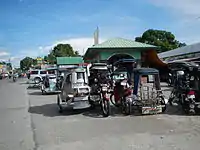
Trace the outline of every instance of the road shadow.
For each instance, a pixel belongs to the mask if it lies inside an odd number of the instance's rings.
[[[44,96],[47,95],[45,96],[50,95],[57,95],[59,93],[44,93],[43,95],[41,91],[36,91],[34,92],[28,92],[28,95],[33,95],[40,96],[40,95]]]
[[[40,87],[38,86],[28,86],[27,89],[40,89]]]
[[[85,111],[87,111],[86,109],[78,110],[73,110],[70,108],[68,108],[64,109],[62,113],[59,113],[59,110],[57,104],[53,103],[55,104],[47,104],[39,106],[33,106],[29,107],[28,112],[32,114],[38,114],[48,117],[64,116],[76,115],[81,114]]]
[[[196,113],[194,114],[189,114],[185,113],[181,106],[182,105],[178,105],[174,106],[168,105],[166,112],[164,114],[170,115],[185,116],[199,116],[200,115],[200,111],[196,111]]]
[[[95,109],[91,109],[81,114],[88,117],[97,118],[104,118],[102,112],[101,108],[99,107],[101,106],[96,106]],[[117,107],[116,107],[113,105],[111,105],[110,110],[110,115],[108,116],[112,117],[116,117],[125,116],[127,115],[122,114],[121,109]]]
[[[29,107],[28,112],[32,114],[39,114],[48,117],[65,116],[69,116],[76,115],[80,114],[87,117],[98,118],[105,118],[102,116],[102,112],[100,108],[100,107],[97,106],[95,109],[88,108],[84,109],[73,110],[72,108],[64,108],[62,113],[59,113],[59,109],[56,103],[52,103],[54,104],[47,104],[39,106],[33,106]],[[112,108],[111,106],[111,111],[110,115],[111,117],[120,116],[125,116],[122,113],[113,106]]]
[[[34,92],[28,92],[28,95],[37,95],[35,96],[43,95],[41,91],[36,91]]]
[[[176,105],[177,106],[172,106],[168,104],[167,107],[166,112],[165,110],[164,114],[171,115],[179,115],[183,116],[186,115],[183,111],[181,107],[182,106]]]

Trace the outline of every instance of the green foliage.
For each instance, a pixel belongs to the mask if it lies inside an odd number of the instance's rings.
[[[29,70],[29,69],[32,65],[36,65],[37,64],[37,60],[34,59],[29,57],[26,57],[20,61],[20,66],[21,70],[26,71],[24,70]]]
[[[153,45],[158,46],[160,47],[160,51],[157,52],[164,52],[170,50],[175,49],[179,47],[186,46],[186,44],[185,43],[181,43],[175,39],[175,36],[170,32],[169,32],[162,30],[156,30],[150,29],[146,31],[145,31],[141,37],[137,37],[136,36],[135,41],[144,43]]]
[[[0,62],[0,65],[6,65],[8,70],[12,70],[12,64],[11,63],[7,63],[3,61],[4,62]]]
[[[58,44],[58,45],[54,47],[50,53],[49,55],[48,53],[48,55],[44,57],[44,60],[50,63],[51,64],[56,64],[56,57],[74,57],[79,55],[78,51],[74,51],[70,44]]]
[[[7,65],[7,69],[10,70],[12,70],[12,64],[10,63],[5,64]]]
[[[0,65],[6,65],[6,62],[2,61],[1,63],[0,61]]]

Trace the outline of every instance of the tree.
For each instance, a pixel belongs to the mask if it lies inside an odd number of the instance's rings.
[[[44,60],[49,62],[51,64],[55,64],[56,62],[56,57],[74,57],[79,55],[78,52],[79,51],[74,51],[70,44],[59,44],[53,48],[48,56],[46,56],[45,55]]]
[[[12,64],[10,63],[5,64],[7,65],[7,69],[10,70],[12,70]]]
[[[158,30],[150,29],[146,31],[142,34],[142,36],[141,37],[137,37],[136,36],[135,41],[144,43],[153,45],[158,46],[161,48],[158,52],[164,52],[170,50],[175,49],[179,47],[186,46],[186,44],[185,43],[181,43],[175,39],[175,36],[170,32],[169,32],[162,30]]]
[[[37,63],[38,62],[34,59],[29,57],[26,57],[20,61],[20,66],[21,70],[26,71],[24,70],[29,70],[29,69],[32,65],[36,65]]]
[[[0,61],[0,65],[6,65],[6,62],[2,61],[1,63]]]

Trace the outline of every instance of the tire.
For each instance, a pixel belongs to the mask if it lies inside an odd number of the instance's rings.
[[[100,106],[101,104],[101,108],[103,115],[103,117],[108,117],[110,114],[110,104],[108,100],[103,99],[103,101],[102,99]]]
[[[162,107],[162,112],[165,112],[167,107],[167,103],[166,105],[164,98],[162,96],[161,105],[165,105],[165,107]]]
[[[60,104],[60,95],[58,93],[57,98],[57,104],[59,108],[59,113],[63,113],[63,109],[61,105]]]
[[[93,101],[91,101],[90,96],[88,99],[91,106],[90,105],[90,109],[93,109],[91,110],[95,109],[95,105]]]
[[[115,103],[114,95],[113,92],[110,96],[110,100],[111,102],[114,106],[118,107],[120,106]]]
[[[34,80],[35,84],[39,84],[41,81],[42,80],[38,77],[34,78]]]
[[[131,110],[132,106],[131,107],[131,102],[126,100],[127,101],[123,102],[122,109],[122,113],[126,115],[130,115],[131,114]]]

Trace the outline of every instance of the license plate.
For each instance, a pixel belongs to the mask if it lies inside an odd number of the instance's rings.
[[[84,101],[88,100],[88,97],[75,97],[74,100],[74,102],[80,101]]]
[[[126,83],[125,82],[121,82],[122,87],[123,86],[126,86]]]
[[[142,107],[142,114],[150,114],[161,113],[162,111],[162,107]]]

